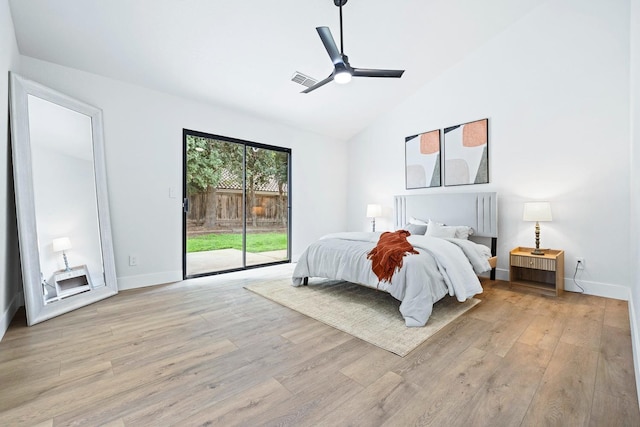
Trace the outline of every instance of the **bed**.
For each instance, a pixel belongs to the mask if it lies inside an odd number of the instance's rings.
[[[419,229],[415,225],[427,224],[426,235],[412,234],[406,238],[418,253],[403,257],[403,266],[394,273],[390,281],[380,281],[372,269],[372,262],[366,256],[376,245],[382,233],[368,232],[350,232],[328,234],[310,245],[302,254],[295,268],[292,278],[293,286],[308,285],[308,279],[314,277],[352,282],[387,292],[400,301],[400,310],[406,325],[411,327],[424,326],[431,314],[433,304],[448,295],[456,297],[461,302],[482,292],[478,275],[489,271],[491,279],[495,278],[497,235],[497,193],[456,193],[431,195],[406,195],[394,197],[394,229]],[[470,228],[473,234],[467,238],[459,232]],[[455,234],[450,233],[452,228],[456,230]]]

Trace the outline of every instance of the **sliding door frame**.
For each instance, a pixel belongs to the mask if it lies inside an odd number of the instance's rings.
[[[183,279],[189,279],[257,268],[273,265],[291,263],[291,243],[292,239],[291,212],[291,186],[292,157],[290,148],[281,147],[213,134],[183,128],[183,168],[182,229],[182,261]],[[187,275],[187,215],[189,210],[187,188],[187,135],[239,144],[243,146],[242,207],[243,216],[242,221],[242,267],[197,274]],[[246,260],[247,217],[246,194],[246,158],[247,148],[263,149],[287,153],[287,207],[286,211],[287,217],[287,259],[254,265],[247,265]]]

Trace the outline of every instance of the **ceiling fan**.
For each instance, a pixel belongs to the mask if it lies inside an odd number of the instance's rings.
[[[353,67],[349,64],[348,57],[344,54],[343,47],[342,8],[342,6],[346,4],[348,0],[333,0],[335,5],[340,8],[340,49],[339,51],[329,28],[327,27],[315,27],[334,65],[334,70],[330,76],[301,92],[302,93],[308,93],[332,81],[341,84],[348,83],[352,77],[375,77],[400,78],[405,70],[393,70],[373,69],[357,68]]]

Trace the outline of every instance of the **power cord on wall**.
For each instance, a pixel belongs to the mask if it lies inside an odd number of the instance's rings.
[[[579,288],[580,288],[581,292],[579,292],[584,294],[585,291],[583,287],[579,285],[576,279],[576,277],[578,270],[579,264],[580,266],[580,262],[579,260],[576,264],[576,265],[573,277],[573,281],[575,285]]]

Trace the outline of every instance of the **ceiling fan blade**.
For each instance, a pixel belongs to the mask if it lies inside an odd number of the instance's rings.
[[[334,65],[341,63],[345,63],[339,51],[329,28],[327,27],[315,27]]]
[[[405,70],[391,70],[375,69],[353,68],[353,73],[351,74],[355,77],[377,77],[396,78],[400,78],[403,74]]]
[[[333,72],[330,76],[323,80],[308,88],[301,92],[302,93],[308,93],[332,81],[334,77]]]

